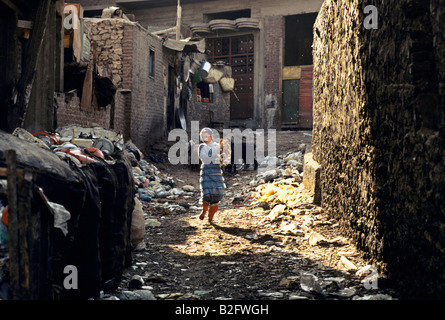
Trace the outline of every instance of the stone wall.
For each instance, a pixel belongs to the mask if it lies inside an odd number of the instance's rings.
[[[91,48],[90,61],[95,59],[98,73],[102,76],[111,78],[116,86],[121,87],[123,70],[122,61],[122,52],[123,54],[122,44],[125,20],[121,19],[85,19],[85,24],[87,24],[90,30]]]
[[[332,215],[340,218],[342,231],[353,238],[357,244],[401,290],[402,294],[410,298],[445,297],[445,231],[443,222],[445,217],[445,143],[444,72],[445,68],[444,45],[444,0],[397,0],[382,1],[346,0],[337,1],[325,0],[314,27],[314,110],[313,151],[314,159],[321,164],[322,194],[322,206]],[[378,9],[378,29],[365,29],[365,5],[373,5]]]

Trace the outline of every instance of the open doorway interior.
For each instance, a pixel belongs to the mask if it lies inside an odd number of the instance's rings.
[[[289,127],[301,129],[312,129],[312,93],[313,65],[312,49],[313,35],[313,26],[318,13],[308,13],[306,14],[291,15],[285,17],[285,29],[283,79],[283,98],[281,122],[283,127]]]

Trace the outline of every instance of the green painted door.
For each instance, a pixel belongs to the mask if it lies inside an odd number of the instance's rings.
[[[281,119],[283,124],[290,123],[297,123],[299,114],[299,85],[300,79],[292,79],[290,80],[283,80],[283,98],[282,111],[282,115]]]

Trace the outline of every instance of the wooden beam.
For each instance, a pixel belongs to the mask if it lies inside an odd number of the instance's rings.
[[[180,40],[181,38],[181,33],[182,15],[182,8],[180,4],[180,0],[178,0],[177,8],[177,12],[176,29],[176,40]]]
[[[42,0],[36,14],[34,24],[33,22],[34,28],[32,29],[31,38],[29,43],[25,50],[25,55],[26,63],[20,78],[15,88],[14,87],[13,99],[15,106],[13,106],[13,117],[10,121],[13,129],[16,127],[23,127],[26,116],[26,113],[30,98],[35,77],[37,61],[43,45],[48,22],[51,0]]]
[[[13,300],[28,300],[39,299],[38,295],[39,289],[34,281],[38,275],[35,271],[37,267],[32,264],[40,262],[34,258],[40,237],[38,233],[40,229],[40,224],[33,213],[32,209],[34,185],[33,182],[34,178],[31,169],[23,169],[23,175],[18,175],[17,164],[17,155],[15,150],[6,150],[8,193],[8,230],[9,252],[9,267],[11,294]]]
[[[2,177],[7,178],[8,174],[8,169],[6,168],[0,168],[0,177]],[[16,175],[19,176],[23,176],[24,172],[24,170],[22,169],[17,169],[16,171]]]
[[[177,30],[176,26],[174,27],[173,27],[166,29],[160,30],[153,32],[152,33],[152,34],[157,35],[168,33],[169,33],[173,32]]]

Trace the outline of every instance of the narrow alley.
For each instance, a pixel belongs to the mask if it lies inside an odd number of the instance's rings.
[[[184,166],[174,166],[166,162],[156,164],[159,171],[166,173],[174,179],[176,189],[194,190],[182,193],[172,199],[154,198],[149,202],[142,201],[145,220],[144,248],[133,252],[134,264],[124,272],[122,283],[116,292],[104,292],[102,299],[140,300],[144,298],[176,300],[276,300],[319,299],[356,300],[379,299],[386,300],[397,299],[396,293],[386,286],[384,276],[378,274],[349,240],[341,235],[337,221],[323,212],[322,208],[313,203],[313,194],[302,184],[302,163],[293,166],[282,160],[298,151],[294,146],[306,144],[306,152],[310,152],[311,131],[279,131],[277,135],[277,151],[281,164],[276,168],[280,173],[266,179],[254,169],[240,171],[236,174],[225,174],[227,189],[227,197],[212,224],[197,217],[201,214],[199,183],[199,172]]]

